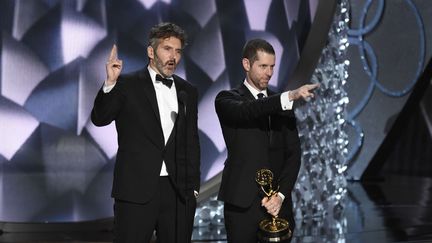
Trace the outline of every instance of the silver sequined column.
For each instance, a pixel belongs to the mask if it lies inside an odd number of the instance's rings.
[[[344,129],[346,125],[346,108],[349,100],[344,88],[348,75],[347,70],[349,63],[345,56],[348,45],[347,35],[349,19],[349,0],[340,0],[337,6],[333,23],[328,36],[328,42],[322,53],[316,69],[312,77],[311,83],[320,83],[320,87],[316,92],[316,98],[295,109],[298,122],[298,127],[302,144],[302,166],[293,195],[293,199],[295,206],[295,215],[297,220],[310,221],[316,221],[312,229],[310,224],[304,228],[301,223],[297,225],[297,234],[312,233],[303,231],[324,231],[330,228],[335,233],[343,233],[346,229],[346,220],[344,216],[344,200],[346,196],[346,180],[345,175],[348,138]],[[316,232],[320,234],[324,232]]]

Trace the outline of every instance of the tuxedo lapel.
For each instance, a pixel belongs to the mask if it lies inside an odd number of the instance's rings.
[[[174,123],[174,126],[172,131],[167,141],[166,146],[168,146],[173,140],[174,134],[176,134],[176,129],[178,129],[178,124],[181,118],[183,118],[183,120],[185,120],[185,116],[186,106],[187,101],[180,101],[180,95],[182,92],[186,92],[182,83],[173,75],[175,85],[177,96],[178,107],[178,111],[176,119]],[[187,98],[185,97],[184,97],[182,98]]]
[[[183,82],[182,84],[177,78],[175,78],[177,77],[173,75],[176,91],[178,99],[179,102],[179,94],[183,93],[181,92],[186,92],[184,88]],[[185,98],[187,97],[182,97]],[[180,101],[179,104],[181,103]],[[184,100],[183,102],[185,102]]]
[[[160,125],[161,121],[158,107],[155,89],[151,79],[148,71],[145,67],[139,74],[139,82],[143,84],[144,88],[144,93],[149,102],[150,103],[155,116]]]
[[[238,89],[240,95],[246,98],[246,99],[253,100],[256,98],[253,95],[246,86],[242,83],[237,89]]]
[[[138,76],[139,90],[143,92],[144,94],[142,99],[146,100],[141,101],[144,106],[146,102],[150,103],[151,109],[154,116],[155,122],[160,130],[150,131],[149,134],[154,134],[150,137],[158,147],[163,148],[164,144],[165,145],[163,132],[161,124],[161,120],[158,107],[155,89],[149,74],[147,68],[146,68],[139,72]],[[143,121],[145,125],[150,120],[146,119]],[[144,115],[152,115],[146,112]]]
[[[266,132],[270,139],[271,139],[271,128],[270,130],[271,124],[271,120],[270,116],[263,116],[257,119],[258,125],[262,130],[266,131]],[[249,100],[255,100],[256,98],[254,96],[247,87],[243,84],[242,84],[238,87],[239,93],[239,94]],[[268,89],[267,90],[267,94],[270,95],[275,93],[273,92]]]

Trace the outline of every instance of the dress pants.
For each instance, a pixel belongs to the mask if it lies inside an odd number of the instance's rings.
[[[196,203],[196,199],[189,199],[186,205],[185,200],[180,200],[168,176],[164,176],[159,178],[159,187],[153,199],[144,204],[130,202],[116,199],[114,206],[114,243],[149,243],[156,229],[157,242],[162,243],[185,243],[190,242],[192,232]]]
[[[239,207],[226,203],[225,202],[224,208],[225,226],[227,234],[227,243],[257,243],[258,241],[257,234],[260,221],[264,219],[271,218],[271,215],[267,213],[266,208],[261,206],[261,202],[262,198],[258,197],[253,201],[251,206],[247,208],[243,208]],[[289,221],[291,232],[295,227],[295,223],[292,211],[292,202],[290,197],[286,197],[282,205],[282,207],[279,213],[279,217],[283,218]]]

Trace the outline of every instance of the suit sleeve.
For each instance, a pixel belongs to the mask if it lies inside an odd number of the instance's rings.
[[[126,96],[123,93],[123,85],[119,80],[111,91],[107,93],[103,93],[103,88],[100,89],[95,99],[93,108],[91,114],[91,120],[95,126],[104,126],[110,124],[117,116],[120,111],[123,102]]]
[[[280,94],[275,95],[265,98],[257,100],[246,100],[238,94],[233,91],[221,91],[217,96],[215,102],[215,108],[219,118],[222,123],[229,124],[243,123],[249,121],[254,120],[264,115],[268,115],[282,111],[280,100]]]
[[[187,112],[187,120],[188,132],[187,136],[189,137],[187,146],[188,156],[188,171],[191,171],[191,174],[187,177],[188,182],[188,186],[190,190],[194,190],[199,192],[200,186],[200,147],[198,133],[198,127],[197,123],[198,119],[198,93],[196,88],[192,88],[190,95],[189,109]]]

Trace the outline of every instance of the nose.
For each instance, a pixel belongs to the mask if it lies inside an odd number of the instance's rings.
[[[171,50],[169,54],[169,58],[170,60],[174,60],[175,61],[179,59],[179,55],[177,51],[173,50]]]
[[[174,50],[170,50],[169,55],[170,59],[173,59],[175,56],[175,51]]]
[[[273,68],[272,67],[268,67],[266,70],[266,75],[270,77],[272,76],[273,72]]]

